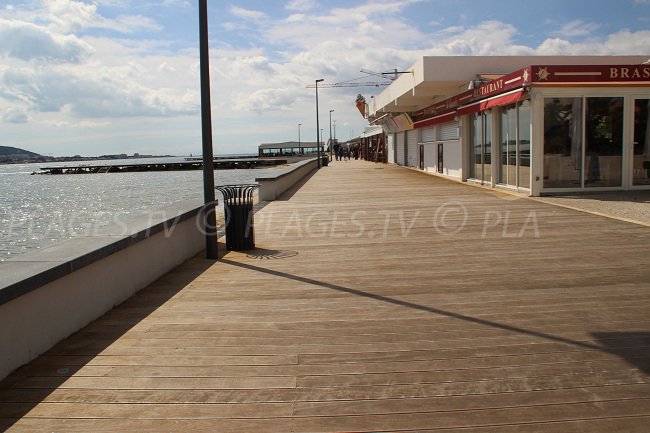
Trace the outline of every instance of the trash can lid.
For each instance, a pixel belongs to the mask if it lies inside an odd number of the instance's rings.
[[[216,189],[222,193],[225,200],[231,200],[235,199],[244,200],[252,200],[252,196],[255,189],[259,188],[259,184],[234,184],[230,185],[225,185],[217,186]]]

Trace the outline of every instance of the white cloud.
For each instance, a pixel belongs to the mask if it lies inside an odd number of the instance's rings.
[[[243,24],[239,23],[227,22],[222,22],[221,25],[222,28],[228,31],[241,30],[243,30],[247,28],[247,26]]]
[[[581,20],[575,20],[565,24],[557,31],[553,32],[553,34],[559,37],[569,38],[573,38],[591,35],[598,30],[600,26],[597,24],[591,23],[587,23]]]
[[[7,20],[0,18],[0,54],[19,59],[26,60],[41,59],[56,63],[67,62],[78,63],[93,53],[93,49],[89,45],[73,35],[67,35],[54,32],[46,27],[24,22]]]
[[[285,9],[295,11],[305,12],[313,9],[317,6],[317,2],[314,0],[291,0],[285,5]]]
[[[15,107],[11,107],[6,110],[2,118],[3,122],[8,123],[20,124],[28,122],[29,118],[28,114],[23,110]]]
[[[42,122],[45,125],[51,127],[68,129],[67,128],[79,129],[96,128],[103,128],[111,125],[111,123],[107,121],[99,121],[83,120],[75,122],[60,120],[49,120],[49,119]]]
[[[60,31],[67,32],[77,31],[90,26],[95,22],[102,20],[97,13],[97,6],[91,3],[87,4],[82,2],[69,0],[43,0],[44,11],[50,24],[50,26]]]
[[[198,81],[193,57],[160,56],[133,54],[137,49],[121,46],[115,42],[106,42],[101,39],[93,39],[93,43],[101,48],[97,52],[102,54],[102,58],[80,64],[35,63],[21,66],[17,64],[0,70],[0,100],[11,101],[11,105],[33,114],[32,119],[38,121],[40,113],[65,113],[78,119],[89,118],[115,118],[133,116],[163,117],[193,115],[199,112]]]
[[[535,50],[535,54],[544,55],[632,55],[647,54],[650,43],[650,30],[634,32],[627,30],[622,30],[618,32],[610,35],[605,40],[597,39],[590,39],[589,41],[581,43],[573,43],[567,40],[559,38],[548,39],[541,43],[539,47]]]
[[[262,12],[254,10],[242,8],[242,7],[232,5],[230,8],[230,13],[235,16],[240,18],[254,20],[261,20],[266,18],[266,14]]]
[[[166,6],[171,7],[176,7],[191,8],[192,4],[187,0],[164,0],[163,4]]]
[[[45,22],[52,30],[64,33],[77,32],[88,29],[105,29],[127,34],[142,30],[157,31],[162,29],[160,25],[150,18],[136,15],[123,15],[113,19],[103,17],[98,11],[98,6],[96,2],[90,3],[74,0],[42,0],[42,7],[35,12],[41,21]],[[103,4],[117,5],[113,2],[104,2]]]
[[[476,26],[467,28],[459,27],[448,28],[438,32],[433,45],[424,51],[428,55],[467,55],[471,56],[488,55],[531,55],[533,49],[522,45],[518,45],[514,41],[519,31],[514,26],[495,20],[480,23]]]

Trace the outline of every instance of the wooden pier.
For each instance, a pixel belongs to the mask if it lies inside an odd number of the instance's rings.
[[[146,161],[134,163],[127,163],[117,164],[108,162],[103,164],[58,166],[44,167],[34,174],[87,174],[161,171],[201,170],[203,166],[202,160],[188,158],[184,161],[168,162],[160,162]],[[241,158],[234,159],[215,158],[214,163],[215,169],[246,169],[272,167],[287,164],[287,159]]]
[[[265,432],[326,432],[511,433],[534,432],[647,433],[650,422],[650,270],[648,263],[650,228],[435,178],[408,169],[358,161],[336,162],[320,170],[300,188],[265,206],[256,216],[256,251],[227,253],[217,262],[194,258],[0,383],[0,427],[10,432]]]

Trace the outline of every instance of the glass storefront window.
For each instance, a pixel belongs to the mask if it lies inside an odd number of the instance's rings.
[[[469,178],[471,178],[487,182],[491,182],[491,162],[492,158],[491,153],[492,146],[491,139],[491,123],[492,119],[490,111],[472,114],[471,129],[470,164],[470,169]]]
[[[546,98],[544,108],[544,173],[543,188],[580,188],[582,184],[582,156],[583,152],[582,141],[583,130],[582,123],[582,98]]]
[[[590,97],[586,99],[585,134],[585,162],[584,183],[585,187],[612,187],[621,186],[622,182],[623,121],[623,97]]]
[[[517,105],[503,106],[500,111],[500,144],[501,150],[499,172],[499,183],[503,184],[517,186],[517,119]]]
[[[472,138],[470,148],[470,168],[469,178],[478,179],[482,179],[482,134],[483,136],[482,119],[480,113],[471,114],[471,136]]]
[[[633,185],[650,185],[650,128],[647,127],[650,125],[650,99],[636,99],[634,102],[634,128],[633,135],[634,139],[633,172]]]
[[[519,103],[518,112],[518,186],[524,188],[530,188],[530,172],[531,138],[531,114],[530,101],[526,100]]]
[[[544,117],[544,188],[579,188],[618,187],[622,186],[623,150],[623,97],[588,97],[584,98],[546,98]]]
[[[525,100],[515,104],[501,107],[500,112],[500,150],[499,173],[499,183],[524,188],[530,188],[530,146],[531,142],[530,137],[530,101]]]
[[[486,182],[491,182],[492,176],[492,114],[489,110],[482,113],[484,125],[484,156],[483,179]]]

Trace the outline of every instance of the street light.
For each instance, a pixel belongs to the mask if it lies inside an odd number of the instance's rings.
[[[329,140],[330,146],[329,144],[330,150],[330,161],[332,161],[333,160],[332,155],[333,142],[332,139],[332,112],[334,112],[334,110],[332,108],[330,111],[329,109],[330,131],[330,142]]]
[[[324,81],[324,79],[316,79],[315,82],[316,106],[317,134],[317,138],[316,142],[317,146],[317,159],[318,157],[317,166],[319,170],[321,167],[321,163],[320,140],[320,136],[319,115],[318,92],[318,83]]]
[[[212,131],[211,107],[210,94],[208,28],[208,13],[207,0],[199,0],[200,76],[201,102],[202,136],[204,198],[204,215],[206,250],[207,259],[218,259],[217,232],[216,226],[215,191]]]
[[[299,152],[301,156],[303,153],[301,146],[300,129],[301,131],[301,123],[299,123],[298,126],[298,134]]]

